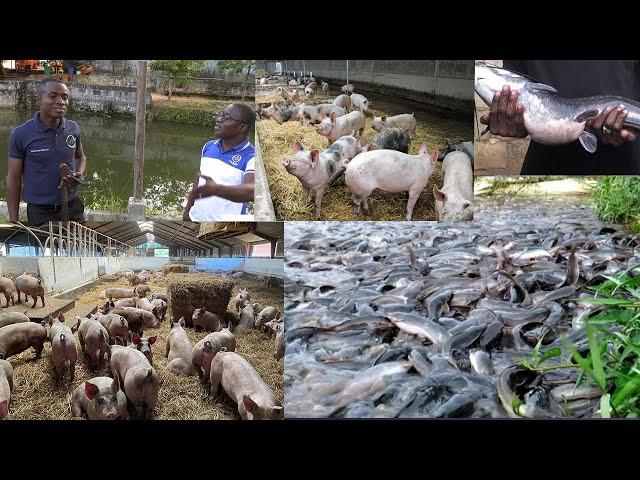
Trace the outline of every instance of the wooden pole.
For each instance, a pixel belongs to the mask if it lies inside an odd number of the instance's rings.
[[[145,127],[146,105],[146,90],[147,60],[138,60],[137,95],[136,130],[135,141],[134,178],[134,196],[135,200],[142,200],[143,196],[143,177],[144,155]]]

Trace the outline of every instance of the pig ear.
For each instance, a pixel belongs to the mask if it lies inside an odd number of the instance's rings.
[[[468,201],[469,200],[464,200],[462,203],[462,207],[463,209],[468,207],[472,205],[472,202]]]
[[[185,324],[185,322],[184,317],[181,317],[178,322],[179,325],[184,328]]]
[[[317,166],[319,158],[319,151],[316,149],[310,151],[310,153],[312,161],[311,162],[311,167],[314,168]]]
[[[114,394],[117,394],[120,389],[119,382],[119,377],[117,373],[114,373],[114,378],[111,387]]]
[[[3,419],[7,417],[9,412],[8,411],[8,402],[9,401],[5,400],[1,402],[0,403],[0,419]]]
[[[93,400],[98,395],[99,391],[98,387],[94,384],[87,381],[86,383],[85,381],[85,394],[88,399],[89,397],[89,400]]]
[[[424,155],[428,154],[427,147],[426,143],[422,143],[419,150],[418,155]]]
[[[136,333],[134,333],[132,339],[132,343],[134,343],[136,345],[140,343],[140,336]]]
[[[381,119],[382,122],[386,122],[386,118],[387,118],[386,116],[382,116]]]
[[[152,336],[154,337],[149,337],[149,344],[152,345],[156,342],[157,338],[157,336]]]
[[[331,112],[330,117],[332,123],[335,123],[336,115],[335,117],[335,112]]]
[[[433,190],[434,198],[438,201],[444,201],[445,199],[445,195],[441,190],[440,191],[436,185],[434,185]]]
[[[61,322],[64,322],[65,321],[65,317],[61,312],[58,316],[58,320]]]
[[[431,156],[430,161],[433,166],[435,166],[439,155],[439,153],[437,149],[436,149],[432,152]]]
[[[325,119],[326,118],[326,114],[325,113],[321,111],[320,114],[319,118],[320,118],[321,121]]]
[[[244,395],[243,398],[243,402],[246,409],[248,411],[253,414],[257,413],[259,409],[259,407],[248,395]]]
[[[294,142],[293,146],[294,152],[297,152],[304,148],[303,147],[301,143],[297,138]]]

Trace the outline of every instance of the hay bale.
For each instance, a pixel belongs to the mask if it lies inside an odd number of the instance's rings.
[[[167,264],[163,266],[162,271],[163,269],[163,274],[174,273],[188,273],[189,271],[189,266],[184,264]]]
[[[181,275],[171,274],[168,280],[168,296],[173,320],[177,321],[182,316],[190,324],[192,313],[197,308],[204,308],[208,311],[223,316],[227,309],[234,285],[230,280],[213,277],[207,274],[197,274]]]

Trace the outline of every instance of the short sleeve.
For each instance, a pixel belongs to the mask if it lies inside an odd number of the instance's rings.
[[[82,148],[81,137],[81,132],[79,128],[78,131],[76,141],[76,151],[80,150]]]
[[[248,173],[253,173],[255,170],[255,157],[252,157],[247,163],[245,170],[245,174]]]
[[[8,153],[9,157],[16,158],[25,159],[25,153],[23,144],[22,139],[15,128],[11,133],[9,141],[9,149]]]

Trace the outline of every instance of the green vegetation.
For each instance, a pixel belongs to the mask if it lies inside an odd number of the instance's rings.
[[[640,177],[625,176],[621,177],[602,177],[592,191],[595,202],[598,216],[607,221],[612,221],[619,222],[636,231],[640,231]]]
[[[197,124],[207,126],[214,126],[214,116],[220,114],[230,102],[218,103],[211,102],[209,105],[200,105],[196,104],[186,105],[178,105],[156,104],[153,111],[153,118],[156,120],[161,120],[179,123],[186,123]]]
[[[191,80],[188,77],[194,76],[198,72],[204,68],[205,64],[204,60],[155,60],[150,63],[150,69],[156,71],[161,71],[171,78],[168,80],[168,96],[171,97],[173,87],[181,88],[189,84]]]
[[[578,383],[584,381],[593,382],[601,388],[602,392],[600,407],[601,417],[636,418],[640,417],[640,290],[640,277],[631,274],[640,264],[614,277],[604,277],[608,280],[597,287],[588,287],[596,293],[593,298],[581,300],[603,308],[596,315],[584,320],[584,327],[588,343],[579,349],[568,341],[564,343],[566,350],[564,356],[562,349],[557,347],[541,352],[539,343],[534,349],[529,360],[521,360],[521,365],[537,372],[543,372],[556,369],[571,368],[579,369]]]

